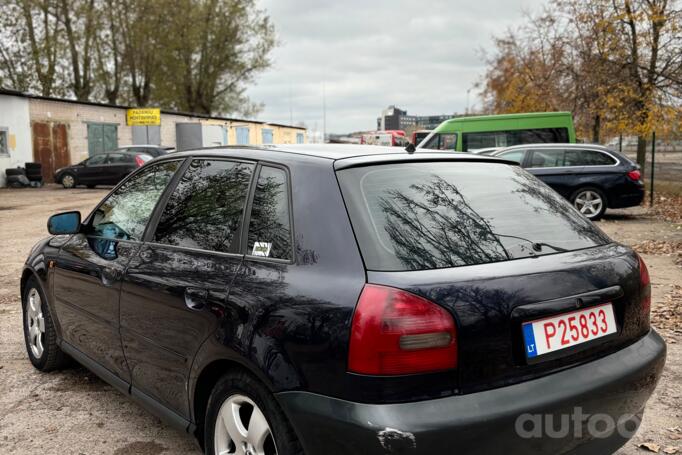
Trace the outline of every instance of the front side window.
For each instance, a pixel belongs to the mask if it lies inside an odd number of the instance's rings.
[[[159,198],[180,165],[180,161],[171,161],[153,165],[130,178],[109,197],[95,212],[87,234],[110,239],[141,241],[148,221]]]
[[[252,206],[248,236],[247,253],[253,256],[267,257],[281,259],[291,259],[291,231],[287,177],[286,172],[282,169],[264,166],[260,172]]]
[[[421,148],[437,150],[455,150],[457,139],[457,133],[433,133],[430,138],[428,136],[425,140],[425,145]]]
[[[162,244],[220,252],[237,252],[239,244],[236,234],[240,225],[254,165],[245,163],[221,160],[194,159],[172,194],[163,212],[155,233],[155,241]]]
[[[379,165],[346,169],[337,173],[350,218],[366,265],[369,270],[394,271],[435,269],[498,262],[588,248],[609,243],[609,239],[556,192],[519,167],[500,163],[454,162],[423,162]]]

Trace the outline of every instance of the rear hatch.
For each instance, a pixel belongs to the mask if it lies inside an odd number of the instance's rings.
[[[337,174],[367,271],[368,282],[405,290],[434,302],[450,312],[456,323],[457,362],[456,374],[446,376],[456,392],[465,393],[503,386],[541,376],[604,356],[637,340],[649,330],[648,308],[643,308],[639,259],[629,248],[616,244],[555,192],[519,167],[503,163],[448,160],[444,161],[414,161],[355,166],[338,170]],[[546,352],[534,351],[532,331]]]

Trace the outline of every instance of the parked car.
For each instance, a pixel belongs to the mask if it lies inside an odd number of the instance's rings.
[[[531,173],[547,184],[571,202],[583,215],[592,220],[599,220],[608,208],[623,208],[640,205],[644,196],[644,186],[639,166],[622,154],[599,145],[583,144],[534,144],[505,148],[491,154],[518,162]]]
[[[30,361],[41,372],[62,367],[68,355],[175,426],[196,435],[206,454],[444,454],[456,449],[460,454],[537,453],[606,454],[616,450],[634,434],[646,403],[660,377],[665,360],[665,343],[650,326],[650,281],[645,264],[631,248],[613,242],[556,193],[511,161],[462,153],[410,153],[390,147],[341,145],[243,147],[179,152],[151,161],[119,184],[82,222],[78,211],[53,215],[47,225],[52,236],[35,245],[24,267],[21,282],[26,347]],[[518,421],[529,413],[561,417],[577,409],[580,435],[543,433],[531,441],[519,432]],[[590,433],[592,415],[628,426],[628,432]]]
[[[153,145],[146,145],[129,145],[120,147],[114,151],[120,152],[137,153],[141,153],[149,155],[155,158],[169,153],[175,149],[171,147]]]
[[[125,177],[148,161],[152,159],[151,155],[144,153],[114,152],[107,152],[94,155],[78,164],[58,169],[55,173],[54,181],[62,184],[64,188],[74,188],[79,185],[85,185],[89,188],[93,188],[97,185],[113,185],[118,183]]]

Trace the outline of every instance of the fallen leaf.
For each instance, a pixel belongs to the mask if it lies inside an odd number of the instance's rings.
[[[658,453],[660,452],[660,445],[659,445],[655,443],[642,443],[637,446],[651,452]]]
[[[663,450],[664,453],[669,455],[678,453],[679,449],[677,447],[673,447],[671,446],[669,447],[665,447]]]

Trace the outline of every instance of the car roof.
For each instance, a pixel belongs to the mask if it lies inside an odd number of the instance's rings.
[[[134,147],[151,148],[166,149],[171,148],[173,147],[168,147],[164,146],[149,144],[132,144],[130,145],[126,145],[120,146],[115,150],[117,150]]]
[[[443,160],[493,162],[517,165],[519,163],[500,158],[477,155],[463,152],[447,151],[423,151],[419,149],[414,153],[408,153],[404,147],[345,144],[288,144],[286,145],[240,146],[222,146],[196,149],[171,153],[158,159],[172,159],[177,157],[200,156],[230,157],[271,161],[275,162],[282,159],[284,154],[314,161],[332,162],[337,169],[374,163],[432,161]]]
[[[551,148],[562,148],[589,149],[604,150],[602,151],[614,152],[611,149],[600,144],[582,143],[535,143],[533,144],[523,144],[500,148],[498,151],[499,152],[517,149],[521,148],[524,149]]]

